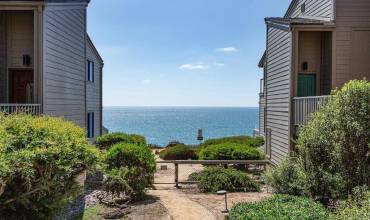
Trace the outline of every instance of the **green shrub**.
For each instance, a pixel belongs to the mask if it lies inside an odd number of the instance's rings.
[[[332,214],[330,218],[330,219],[335,220],[366,220],[370,219],[370,191],[368,191],[367,187],[355,187],[353,195],[349,196],[349,197],[346,201],[342,203],[336,213]]]
[[[209,139],[204,142],[201,146],[203,147],[207,147],[211,145],[217,145],[227,143],[233,143],[247,145],[253,147],[259,147],[263,145],[264,143],[264,139],[260,137],[253,138],[248,136],[234,136],[232,137],[228,137],[213,139]]]
[[[70,199],[72,199],[80,193],[80,188],[73,179],[81,170],[92,167],[96,164],[98,158],[96,150],[88,146],[85,136],[85,130],[71,123],[58,118],[44,117],[34,117],[26,115],[15,115],[5,116],[0,113],[0,177],[1,181],[6,183],[5,193],[0,196],[0,216],[6,219],[49,219],[56,215],[59,210],[63,208]]]
[[[307,184],[307,179],[306,174],[303,168],[302,163],[299,158],[291,157],[286,159],[277,167],[273,169],[268,169],[265,174],[264,178],[267,184],[274,188],[276,193],[283,194],[287,194],[299,196],[308,195]]]
[[[199,187],[202,192],[216,192],[220,190],[226,190],[230,192],[251,192],[260,191],[259,185],[245,173],[232,168],[225,168],[218,166],[211,166],[213,167],[208,167],[203,171],[197,174],[191,174],[188,180],[195,181],[199,181]]]
[[[146,145],[146,141],[145,137],[141,136],[142,135],[130,134],[120,133],[116,132],[118,133],[112,133],[106,134],[96,139],[96,146],[100,148],[101,149],[108,149],[115,144],[120,143],[130,143],[140,145]]]
[[[126,143],[120,143],[113,146],[108,151],[105,158],[106,172],[108,174],[108,178],[105,184],[107,190],[112,193],[118,195],[123,194],[137,198],[141,197],[144,194],[145,188],[149,187],[153,182],[153,177],[156,167],[155,158],[151,151],[151,149],[143,145],[130,144]]]
[[[198,157],[195,151],[191,148],[184,145],[178,145],[173,147],[167,148],[161,151],[159,155],[160,157],[161,158],[165,160],[187,160],[189,159],[196,160]]]
[[[211,145],[207,147],[200,150],[199,157],[202,160],[256,160],[263,159],[263,155],[255,148],[250,147],[247,145],[240,144],[234,143],[222,143],[224,144],[212,145]]]
[[[252,203],[240,203],[232,207],[228,219],[233,220],[276,220],[303,220],[301,219],[310,220],[324,220],[328,219],[328,213],[322,205],[311,200],[306,198],[302,198],[293,196],[283,195],[276,195],[271,198],[260,202]]]

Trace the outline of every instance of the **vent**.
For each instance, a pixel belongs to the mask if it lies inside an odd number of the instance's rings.
[[[306,9],[306,3],[304,2],[301,6],[301,13],[305,13]]]

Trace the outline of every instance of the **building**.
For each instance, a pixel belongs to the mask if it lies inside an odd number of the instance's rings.
[[[319,110],[320,104],[325,101],[331,90],[341,86],[352,79],[370,78],[370,0],[293,0],[290,5],[284,17],[265,18],[267,28],[266,51],[259,64],[264,73],[261,81],[260,102],[260,134],[266,138],[266,153],[274,165],[278,163],[294,149],[293,141],[299,127],[307,122],[310,113]]]
[[[87,136],[92,140],[102,133],[102,81],[103,61],[86,32],[87,21],[86,13],[89,0],[0,0],[0,110],[9,113],[18,111],[62,117],[73,122],[82,127],[87,129]]]

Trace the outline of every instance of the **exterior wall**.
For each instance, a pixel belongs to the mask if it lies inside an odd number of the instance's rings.
[[[335,65],[333,82],[333,87],[339,87],[351,79],[361,79],[365,77],[369,80],[370,78],[370,68],[369,64],[370,56],[370,15],[370,1],[366,0],[337,0],[335,40],[334,57]]]
[[[283,158],[289,154],[290,148],[290,103],[291,101],[290,88],[292,57],[291,59],[292,47],[292,36],[291,32],[277,28],[272,26],[268,26],[267,37],[267,69],[266,78],[267,82],[266,93],[266,105],[267,111],[266,124],[266,128],[271,130],[271,161],[275,164],[279,163]]]
[[[5,19],[5,15],[4,13],[0,11],[0,103],[4,103],[7,101],[6,98],[6,80],[7,82],[6,73],[6,42]]]
[[[103,65],[100,60],[98,56],[95,52],[93,46],[88,41],[87,43],[87,60],[94,62],[94,82],[87,82],[86,92],[87,98],[87,112],[94,112],[94,133],[95,137],[99,136],[101,135],[102,115],[102,95],[101,97],[102,91],[101,92],[102,86],[102,71]]]
[[[264,136],[265,136],[265,130],[264,132],[265,124],[265,118],[264,114],[266,105],[266,101],[264,96],[260,96],[259,105],[259,135]]]
[[[70,5],[52,4],[46,4],[44,12],[43,55],[43,106],[44,114],[63,117],[68,120],[72,121],[82,127],[86,127],[86,83],[85,79],[86,59],[86,4],[74,4]]]
[[[328,19],[332,20],[334,18],[333,1],[335,0],[297,0],[292,3],[293,4],[294,4],[291,9],[291,10],[287,12],[286,17],[291,17],[295,18],[298,17],[304,17],[304,16],[317,18]],[[305,3],[306,5],[306,10],[303,14],[301,11],[301,5]]]

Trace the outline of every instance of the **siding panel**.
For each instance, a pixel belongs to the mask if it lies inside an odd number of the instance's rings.
[[[334,14],[333,9],[333,0],[297,0],[296,3],[290,12],[287,13],[286,17],[294,17],[292,18],[308,16],[320,19],[321,18],[327,19],[331,19],[335,16],[332,15]],[[301,6],[305,3],[306,5],[306,10],[303,14],[301,11]]]

